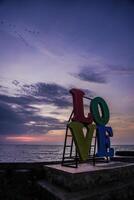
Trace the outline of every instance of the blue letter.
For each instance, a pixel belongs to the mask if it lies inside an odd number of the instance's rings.
[[[96,155],[96,156],[101,157],[113,157],[114,155],[114,149],[112,148],[110,148],[110,137],[114,136],[113,135],[113,132],[111,127],[99,126],[97,126],[97,137],[98,151]]]

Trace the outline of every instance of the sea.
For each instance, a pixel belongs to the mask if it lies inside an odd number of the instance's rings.
[[[63,149],[63,145],[33,145],[21,144],[17,145],[11,144],[0,144],[0,161],[1,163],[10,162],[42,162],[55,161],[59,161],[62,159]],[[123,150],[130,151],[134,151],[134,145],[114,145],[112,146],[115,150],[116,151],[118,150],[123,151]]]

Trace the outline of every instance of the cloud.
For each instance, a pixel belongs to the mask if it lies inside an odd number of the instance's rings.
[[[69,94],[69,90],[59,85],[53,83],[51,84],[44,83],[42,82],[38,82],[40,83],[32,84],[30,85],[26,84],[21,87],[21,91],[26,95],[30,95],[29,94],[35,99],[40,102],[43,102],[48,104],[52,104],[60,108],[66,108],[70,106],[71,106],[71,98]]]
[[[64,87],[54,83],[50,84],[42,82],[40,82],[33,84],[22,84],[16,80],[12,82],[12,86],[16,88],[12,94],[7,92],[3,93],[4,92],[0,93],[0,135],[13,134],[39,134],[46,133],[51,130],[58,130],[65,129],[65,116],[63,120],[62,117],[67,115],[66,111],[72,107],[72,97],[68,89]],[[86,95],[90,96],[93,94],[90,90],[85,90]],[[0,90],[4,88],[1,84]],[[59,118],[61,114],[61,119]],[[11,91],[11,84],[10,89]],[[8,92],[8,88],[7,89]]]
[[[70,74],[73,76],[78,79],[83,81],[96,83],[100,84],[104,84],[109,82],[110,80],[110,76],[113,75],[118,74],[123,76],[125,75],[129,76],[130,75],[134,75],[134,67],[132,66],[115,65],[109,64],[105,64],[103,68],[100,66],[95,66],[93,67],[89,66],[81,67],[80,71],[77,73]]]
[[[26,84],[22,85],[18,84],[16,85],[17,89],[15,92],[18,92],[18,94],[13,96],[6,95],[2,93],[1,95],[0,93],[0,100],[4,101],[8,103],[17,104],[21,106],[26,106],[29,104],[39,104],[41,103],[52,104],[60,108],[69,108],[67,107],[71,106],[71,97],[69,93],[69,89],[67,89],[63,87],[56,84],[36,83],[38,84]],[[14,81],[13,84],[14,86]]]
[[[130,66],[116,65],[109,65],[107,66],[109,70],[113,73],[117,73],[121,75],[134,75],[134,66]]]
[[[89,67],[85,66],[87,67],[82,67],[78,73],[72,74],[70,74],[77,78],[83,81],[97,83],[107,83],[107,79],[104,71],[100,71],[94,67],[94,68]]]
[[[72,106],[72,97],[69,92],[70,88],[66,89],[66,88],[61,86],[54,83],[50,84],[40,82],[40,83],[29,85],[23,85],[23,87],[21,88],[24,93],[28,95],[29,94],[30,94],[35,98],[40,101],[49,104],[51,104],[61,109],[64,108],[62,109],[68,108]],[[84,90],[82,89],[85,93],[87,96],[91,97],[95,96],[95,94],[94,92],[87,89]]]
[[[17,114],[12,110],[8,104],[4,103],[0,103],[0,122],[12,122],[16,121],[17,124],[18,122],[19,124],[20,120]]]
[[[2,93],[6,93],[8,88],[4,86],[0,85],[0,92]]]
[[[38,84],[30,85],[23,85],[20,89],[20,85],[16,84],[15,84],[19,89],[19,94],[13,96],[5,94],[0,94],[0,134],[22,134],[37,133],[41,134],[42,133],[46,133],[50,130],[60,129],[64,129],[65,123],[64,121],[61,122],[60,120],[53,117],[45,116],[40,115],[40,108],[38,108],[38,105],[51,104],[52,104],[60,108],[64,108],[70,106],[71,104],[68,99],[69,94],[68,90],[61,86],[55,84],[37,83]],[[3,88],[1,85],[0,89]],[[14,86],[14,81],[13,84]]]
[[[19,84],[19,81],[15,80],[13,80],[12,83],[13,84],[16,86]]]
[[[58,119],[51,117],[40,116],[37,111],[39,111],[38,110],[31,106],[24,104],[14,104],[10,103],[10,105],[8,100],[8,103],[4,102],[6,103],[1,102],[0,105],[0,134],[14,134],[12,133],[19,134],[37,133],[39,134],[46,133],[50,130],[57,129],[63,129],[64,125],[64,122],[60,122]]]

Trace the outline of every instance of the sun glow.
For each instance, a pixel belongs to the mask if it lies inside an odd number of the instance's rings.
[[[15,141],[26,142],[30,142],[39,141],[38,137],[28,136],[8,136],[7,135],[6,140]]]
[[[5,140],[11,143],[26,143],[31,144],[35,143],[36,145],[36,143],[40,144],[51,143],[59,143],[64,141],[64,130],[52,130],[47,133],[45,134],[26,135],[20,135],[22,136],[13,135],[5,137]]]

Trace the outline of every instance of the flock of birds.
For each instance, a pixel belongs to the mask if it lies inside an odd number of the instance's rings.
[[[27,40],[26,38],[25,40],[24,34],[22,34],[22,32],[25,33],[27,33],[36,37],[37,36],[41,33],[40,32],[35,30],[30,29],[25,27],[24,29],[23,27],[21,32],[19,29],[20,28],[16,25],[7,21],[8,20],[0,20],[0,29],[5,30],[12,34],[21,40],[26,46],[30,46]]]

